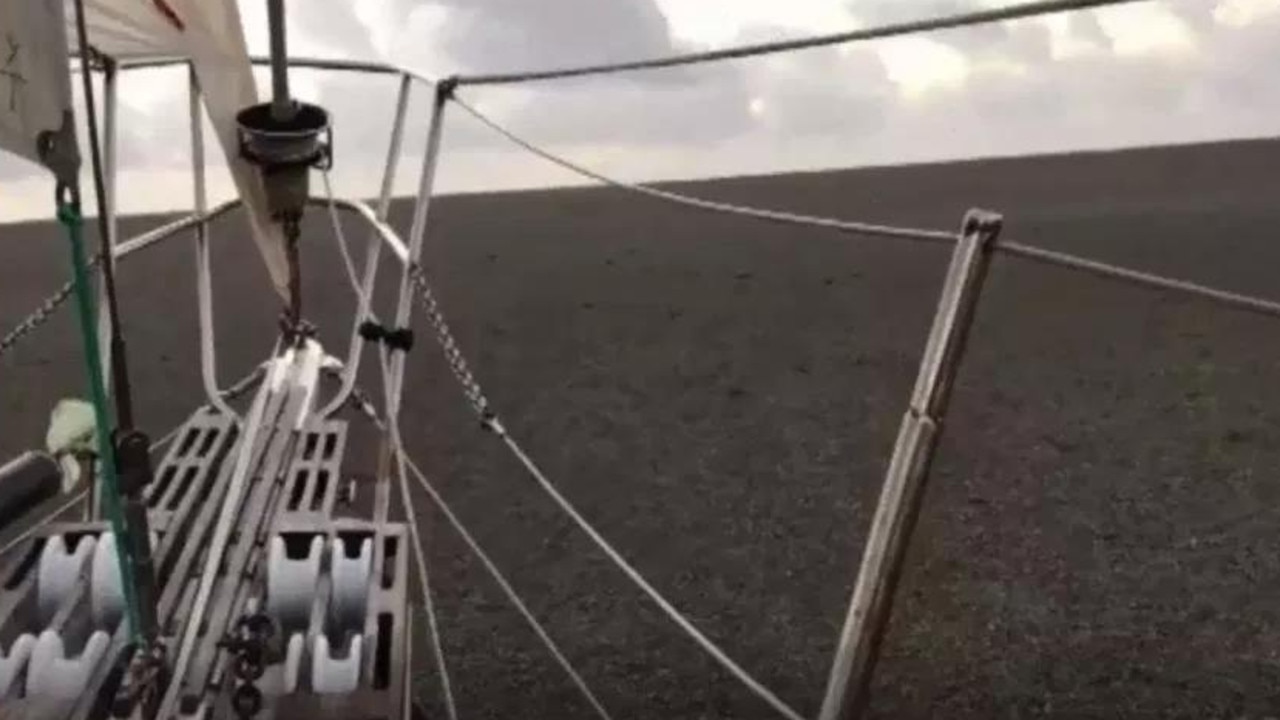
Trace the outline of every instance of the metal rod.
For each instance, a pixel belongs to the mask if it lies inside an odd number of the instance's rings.
[[[118,172],[117,152],[118,142],[118,72],[114,62],[106,62],[103,72],[103,140],[104,207],[99,210],[105,217],[106,244],[112,249],[112,255],[108,260],[114,273],[117,264],[116,251],[118,240],[117,186]],[[113,335],[111,314],[99,312],[98,323],[99,347],[104,349],[103,358],[104,383],[110,394],[111,386]],[[100,518],[102,510],[100,487],[94,483],[90,488],[88,510],[90,518]],[[109,307],[105,281],[100,283],[97,308]]]
[[[358,308],[353,320],[346,362],[339,391],[320,411],[321,417],[328,417],[344,405],[353,389],[362,359],[364,344],[358,330],[364,321],[370,319],[370,306],[383,243],[375,226],[370,232]],[[396,109],[378,202],[376,220],[385,223],[390,209],[396,172],[403,139],[403,133],[411,88],[411,78],[407,75],[401,75],[398,91]]]
[[[211,276],[211,261],[208,238],[207,207],[207,187],[205,167],[205,153],[201,107],[201,89],[194,65],[188,65],[189,114],[192,149],[192,164],[195,214],[197,221],[195,228],[195,250],[198,309],[198,322],[200,334],[202,383],[209,404],[228,417],[239,420],[240,416],[224,399],[217,383],[217,371]]]
[[[392,75],[407,75],[414,81],[433,84],[433,80],[410,69],[390,64],[341,59],[292,57],[288,60],[290,67],[323,70],[345,71]],[[122,59],[118,62],[122,70],[133,70],[172,66],[188,63],[189,58],[178,56],[153,56]],[[250,61],[253,65],[264,66],[271,66],[271,58],[259,55],[250,56]]]
[[[418,263],[422,251],[442,135],[445,108],[449,94],[438,86],[431,114],[430,125],[409,239],[408,253],[402,271],[395,321],[395,328],[407,327],[410,320],[412,305],[412,283],[410,267]],[[389,414],[398,413],[403,385],[404,363],[404,353],[396,352],[390,357],[392,390],[390,398],[395,404],[386,408]]]
[[[269,43],[271,59],[272,99],[272,117],[279,122],[291,119],[295,112],[290,96],[288,78],[288,59],[286,41],[286,30],[283,0],[267,0],[269,32]]]
[[[954,378],[959,367],[995,241],[1003,222],[998,215],[976,210],[966,214],[960,239],[954,250],[909,406],[903,419],[864,550],[862,560],[828,682],[819,720],[842,720],[860,716],[866,706],[870,683],[892,607],[892,602],[907,547],[916,522]]]
[[[113,250],[112,269],[116,269],[114,251],[118,238],[116,192],[118,168],[117,157],[118,74],[114,63],[106,63],[103,73],[103,101],[102,156],[105,194],[103,206],[100,210],[105,216],[107,243]],[[109,389],[112,358],[110,351],[111,321],[110,315],[100,314],[98,321],[100,347],[106,348],[102,359]],[[108,301],[104,287],[100,283],[98,308],[106,307]]]
[[[833,34],[733,47],[724,49],[633,61],[525,72],[500,73],[458,77],[458,84],[463,86],[505,84],[677,66],[748,57],[940,30],[992,23],[1074,10],[1090,9],[1136,2],[1141,0],[1038,0],[1009,6],[936,16],[928,19],[896,23]]]

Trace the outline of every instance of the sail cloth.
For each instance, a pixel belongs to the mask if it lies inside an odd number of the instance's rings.
[[[84,0],[89,44],[100,54],[117,59],[152,57],[189,57],[203,92],[205,107],[227,159],[231,175],[244,206],[252,235],[265,261],[273,285],[282,298],[288,298],[288,270],[283,232],[269,217],[264,186],[257,169],[240,158],[235,116],[242,108],[259,103],[259,99],[236,0]],[[1,5],[26,5],[30,0],[0,0]],[[67,19],[74,22],[73,0],[68,0]]]
[[[74,182],[78,165],[74,136],[68,50],[62,0],[21,0],[0,2],[0,147],[50,168],[61,181]]]

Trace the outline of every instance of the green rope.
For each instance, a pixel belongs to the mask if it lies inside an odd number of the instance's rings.
[[[107,393],[103,377],[103,364],[96,329],[96,313],[89,281],[88,267],[83,238],[83,219],[76,203],[59,203],[57,217],[66,229],[71,244],[74,292],[77,301],[79,321],[89,377],[98,449],[99,465],[104,493],[105,509],[115,536],[117,557],[120,570],[129,634],[136,640],[140,640],[140,615],[135,593],[134,570],[128,551],[129,544],[118,481],[114,447],[110,431],[111,424],[107,402]]]

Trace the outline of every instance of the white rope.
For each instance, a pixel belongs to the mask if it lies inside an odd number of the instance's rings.
[[[442,647],[421,543],[418,533],[416,514],[409,491],[406,468],[411,469],[420,483],[469,547],[494,578],[514,607],[518,610],[588,702],[604,720],[613,719],[500,571],[414,463],[404,449],[399,431],[397,414],[391,407],[391,399],[388,394],[383,400],[388,410],[388,421],[384,423],[371,414],[374,423],[388,433],[392,448],[396,455],[399,484],[415,552],[416,563],[423,582],[424,603],[427,614],[435,662],[441,671],[441,685],[451,720],[456,720],[456,711]],[[325,186],[337,241],[348,270],[349,280],[361,303],[368,307],[363,289],[357,281],[347,242],[338,219],[332,191],[326,172]],[[385,348],[380,348],[379,356],[384,382],[384,393],[389,392],[389,359]]]
[[[1280,302],[1219,289],[1183,280],[1109,264],[1048,249],[1020,243],[996,241],[996,249],[1007,254],[1033,261],[1079,271],[1105,278],[1157,289],[1177,292],[1218,303],[1233,308],[1280,318]]]
[[[416,510],[412,502],[404,461],[400,459],[397,464],[397,474],[418,573],[421,585],[423,606],[428,618],[428,632],[434,661],[439,673],[442,694],[449,720],[459,720],[448,667],[444,652],[429,574],[419,530]],[[326,169],[322,174],[328,209],[335,239],[347,273],[349,282],[361,309],[369,312],[371,301],[367,289],[359,282],[350,250],[338,213],[329,173]],[[400,445],[400,437],[397,413],[389,412],[385,428],[394,447]],[[384,379],[389,376],[387,352],[385,346],[379,346],[380,363]],[[383,401],[390,406],[390,394]],[[403,453],[398,453],[398,458],[403,458]]]
[[[713,201],[655,188],[646,185],[629,183],[608,177],[543,149],[509,131],[455,95],[453,101],[480,122],[523,149],[572,172],[612,187],[686,206],[709,211],[733,214],[782,223],[831,229],[855,234],[952,243],[958,238],[954,232],[938,230],[907,228],[870,224]]]
[[[526,605],[510,583],[458,518],[441,495],[407,454],[401,445],[397,444],[395,449],[419,483],[476,557],[482,563],[512,604],[522,616],[595,711],[598,716],[607,720],[612,720],[612,717]]]
[[[734,661],[721,649],[701,632],[671,603],[663,596],[601,535],[553,485],[530,458],[508,434],[503,426],[495,418],[492,422],[492,429],[503,441],[513,454],[552,499],[611,560],[685,632],[728,672],[788,720],[803,720],[803,716],[784,702]]]
[[[368,309],[370,302],[365,290],[359,281],[354,262],[342,227],[331,184],[329,171],[325,169],[321,174],[326,195],[328,212],[336,241],[351,287],[357,298],[361,309]]]
[[[440,633],[436,610],[426,562],[424,548],[420,535],[416,511],[410,491],[403,452],[397,452],[397,475],[399,488],[414,549],[415,562],[421,582],[424,608],[427,615],[430,640],[435,663],[440,674],[440,684],[449,720],[459,720]],[[388,413],[387,430],[394,448],[401,447],[400,432],[396,413]],[[387,350],[381,346],[379,355],[385,378],[389,378]]]
[[[609,178],[550,152],[516,135],[455,96],[453,101],[482,123],[520,147],[556,165],[609,186],[692,207],[787,223],[805,225],[862,234],[922,240],[954,242],[958,237],[952,232],[890,227],[864,224],[817,216],[809,216],[711,201]],[[1238,309],[1280,318],[1280,302],[1219,289],[1184,280],[1128,268],[1031,245],[999,239],[994,246],[997,251],[1016,257],[1084,272],[1100,277],[1163,290],[1177,292]]]
[[[450,334],[424,275],[416,265],[410,265],[411,277],[420,297],[427,305],[428,315],[437,331],[437,338],[482,425],[500,436],[531,473],[563,508],[642,591],[649,595],[677,624],[730,673],[789,720],[801,720],[801,716],[738,665],[723,651],[705,636],[613,549],[555,489],[509,436],[496,416],[491,413],[478,384],[471,375],[460,352]],[[466,540],[469,536],[421,473],[417,473],[424,486],[450,518]],[[603,710],[557,650],[552,651],[598,709]],[[400,454],[405,455],[397,431],[392,434],[393,449]],[[481,553],[478,545],[473,545],[478,555],[495,574],[497,570]],[[550,639],[539,626],[534,627],[551,649]],[[508,594],[519,608],[524,608],[512,589]],[[388,414],[394,416],[397,411],[387,396]],[[510,590],[509,583],[495,575],[504,589]],[[521,610],[529,621],[535,622],[526,609]],[[342,229],[335,227],[340,237]]]
[[[1006,7],[945,15],[922,20],[910,21],[832,34],[756,44],[642,60],[537,71],[487,74],[457,77],[458,85],[495,85],[678,66],[713,61],[741,58],[925,32],[1012,20],[1047,14],[1132,3],[1139,0],[1040,0]]]

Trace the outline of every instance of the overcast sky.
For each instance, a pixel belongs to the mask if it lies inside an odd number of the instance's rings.
[[[690,67],[519,86],[465,89],[462,95],[515,131],[589,166],[628,180],[690,178],[1276,135],[1280,127],[1280,0],[1153,0],[1112,8],[883,41]],[[435,75],[535,68],[635,58],[769,39],[823,33],[977,7],[1010,4],[1008,0],[290,0],[289,13],[292,53],[387,61]],[[190,206],[189,144],[181,70],[130,73],[121,86],[121,208],[126,211]],[[334,113],[339,192],[368,195],[376,192],[394,101],[394,80],[295,71],[294,91]],[[455,110],[447,126],[438,190],[448,192],[569,184],[575,179],[512,147]],[[0,215],[44,217],[48,182],[26,165],[7,157],[0,159]],[[398,187],[411,189],[424,136],[428,90],[417,92]],[[239,0],[252,52],[266,51],[265,4],[259,0]],[[228,193],[215,178],[215,194]]]

